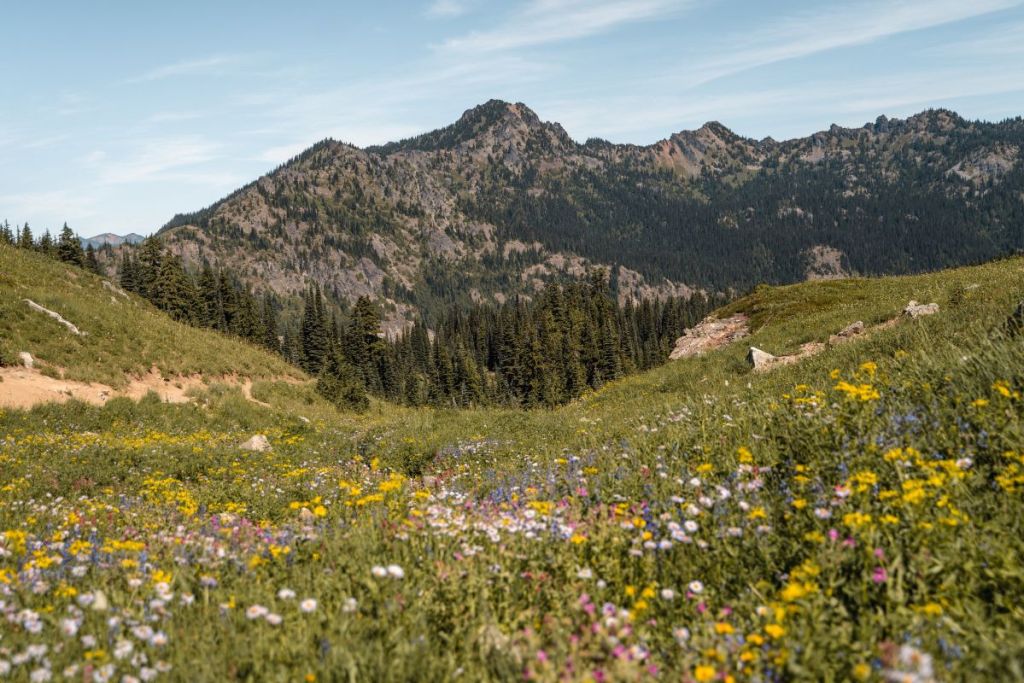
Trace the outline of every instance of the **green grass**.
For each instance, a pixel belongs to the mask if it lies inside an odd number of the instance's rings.
[[[12,661],[30,645],[45,644],[55,674],[70,666],[76,679],[100,667],[136,676],[160,663],[168,680],[599,680],[889,680],[929,660],[938,680],[1024,680],[1024,342],[999,330],[1024,292],[1024,259],[913,277],[823,282],[760,290],[722,311],[749,313],[756,329],[749,343],[777,354],[826,338],[857,319],[873,324],[894,317],[910,299],[941,304],[941,314],[895,326],[766,374],[752,374],[745,363],[746,342],[615,382],[573,404],[551,411],[404,409],[376,402],[366,415],[343,415],[316,398],[309,387],[264,380],[252,387],[263,408],[224,386],[210,387],[192,406],[115,400],[100,408],[75,403],[0,414],[0,600],[8,628],[0,645],[0,661]],[[272,453],[247,453],[236,446],[256,431],[270,436]],[[166,645],[137,635],[144,623],[167,635]],[[14,667],[16,681],[43,665],[36,661]]]
[[[0,360],[13,365],[19,352],[27,351],[45,363],[40,367],[47,373],[57,375],[62,368],[67,379],[99,382],[122,387],[128,375],[143,375],[155,366],[167,377],[200,373],[211,378],[234,373],[251,378],[302,377],[302,373],[275,355],[244,342],[211,331],[198,329],[174,322],[139,297],[122,297],[103,287],[100,277],[42,256],[0,244]],[[86,336],[76,336],[50,317],[29,308],[23,299],[28,299],[57,312],[85,332]]]

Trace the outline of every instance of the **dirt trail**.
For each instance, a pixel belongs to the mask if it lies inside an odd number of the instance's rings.
[[[73,398],[94,405],[103,405],[113,397],[128,397],[137,401],[151,391],[155,391],[162,401],[170,403],[185,403],[193,400],[186,394],[194,389],[207,387],[208,383],[202,375],[183,376],[164,378],[158,369],[154,368],[142,377],[132,377],[127,385],[116,389],[104,384],[54,378],[43,374],[39,370],[22,367],[7,367],[0,370],[0,408],[28,409],[40,404],[51,402],[63,403]],[[251,392],[252,380],[230,375],[211,379],[209,383],[221,383],[240,387],[245,398],[264,407],[269,407],[269,404],[254,399]]]

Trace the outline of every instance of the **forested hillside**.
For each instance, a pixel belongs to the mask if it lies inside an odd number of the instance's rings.
[[[577,144],[558,124],[544,123],[526,105],[492,101],[466,112],[455,125],[407,140],[365,150],[328,139],[207,209],[174,217],[160,233],[188,265],[215,262],[231,266],[248,285],[283,296],[299,298],[312,281],[332,300],[353,302],[363,295],[383,303],[387,328],[398,331],[420,312],[437,317],[453,303],[502,302],[517,294],[533,296],[549,283],[584,278],[589,268],[606,267],[620,301],[655,296],[689,296],[698,291],[745,290],[760,282],[779,283],[846,274],[910,273],[982,260],[1024,248],[1024,171],[1020,162],[1024,124],[1019,118],[996,123],[971,122],[945,110],[927,111],[904,120],[880,119],[861,128],[834,127],[806,138],[783,142],[745,139],[715,122],[647,146],[619,145],[596,139]]]

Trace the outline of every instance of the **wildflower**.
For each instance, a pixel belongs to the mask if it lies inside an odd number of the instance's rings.
[[[270,624],[274,626],[280,625],[283,620],[281,616],[275,613],[269,613],[265,616],[265,620]]]
[[[715,633],[721,635],[726,635],[733,634],[735,631],[734,627],[730,624],[726,622],[716,622],[714,626]]]
[[[169,640],[168,636],[164,632],[160,631],[154,634],[149,640],[150,644],[157,647],[161,647],[167,644]]]
[[[277,598],[284,600],[289,600],[295,598],[296,592],[288,588],[281,588],[277,593]]]
[[[697,595],[701,594],[704,590],[704,586],[702,582],[698,580],[692,580],[688,585],[688,589],[692,594]]]
[[[675,591],[669,588],[665,588],[660,591],[661,598],[667,601],[674,600],[675,596]]]
[[[886,582],[888,577],[886,569],[883,567],[876,567],[872,575],[872,581],[877,584],[880,584]]]
[[[317,601],[311,598],[307,598],[300,603],[300,610],[304,613],[310,613],[314,612],[317,608]]]
[[[774,639],[780,638],[785,635],[786,631],[784,627],[778,624],[768,624],[764,629],[767,634]]]
[[[683,525],[685,530],[689,533],[695,533],[699,529],[699,525],[694,521],[690,520],[686,520]]]
[[[708,683],[716,678],[717,673],[714,667],[705,665],[700,665],[695,668],[694,673],[694,679],[699,683]]]
[[[345,613],[352,613],[357,610],[358,604],[355,598],[349,596],[345,601],[341,610]]]
[[[374,577],[381,578],[386,577],[388,573],[387,569],[383,566],[375,565],[371,570],[371,572]]]
[[[261,605],[255,604],[246,609],[246,617],[251,620],[265,617],[270,612],[267,608]]]
[[[593,576],[593,571],[589,568],[585,567],[578,570],[577,574],[577,578],[584,580],[590,580]]]
[[[405,575],[404,571],[402,567],[396,564],[391,564],[386,568],[387,574],[394,578],[398,579],[402,579]]]

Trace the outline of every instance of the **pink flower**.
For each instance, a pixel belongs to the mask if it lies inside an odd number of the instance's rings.
[[[888,577],[886,569],[883,567],[876,567],[872,575],[872,579],[876,584],[880,584],[885,582]]]
[[[543,650],[538,650],[536,656],[539,661],[544,662],[548,661],[548,657],[547,653]]]
[[[833,528],[829,530],[828,535],[830,540],[832,541],[836,541],[839,537],[839,532],[835,529]]]

